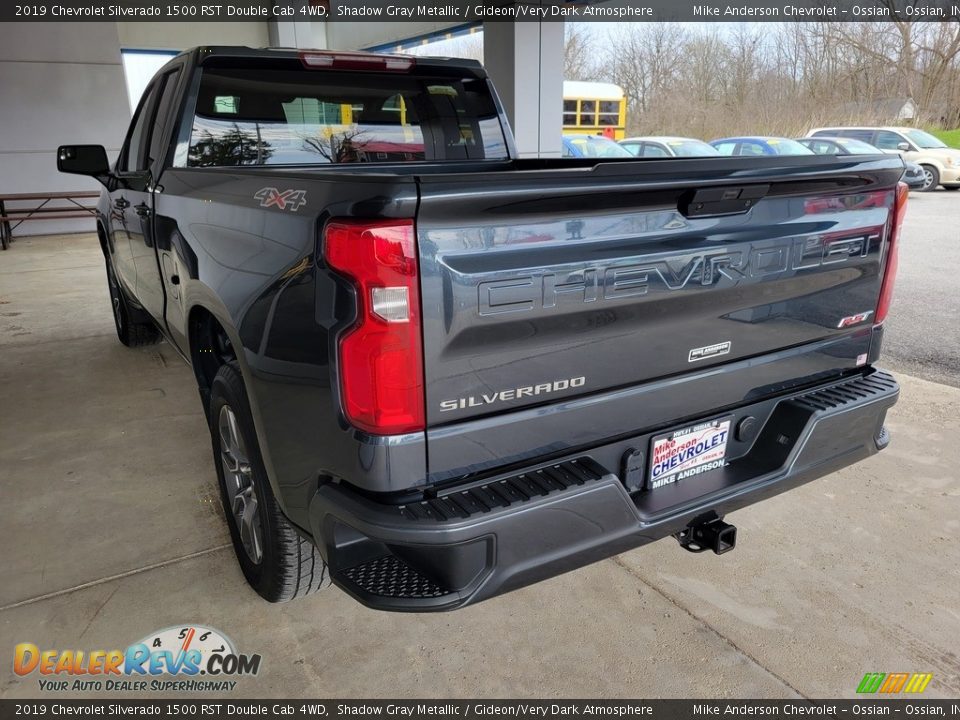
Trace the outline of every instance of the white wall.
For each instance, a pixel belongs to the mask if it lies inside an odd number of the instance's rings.
[[[271,20],[267,23],[269,34],[269,47],[316,49],[327,49],[326,30],[328,23],[321,21],[283,21]]]
[[[80,176],[57,173],[55,151],[60,144],[104,144],[112,160],[120,150],[131,116],[120,48],[179,50],[202,44],[247,45],[258,48],[268,44],[267,22],[199,23],[104,22],[44,23],[0,23],[0,193],[99,190],[97,181]],[[14,230],[14,236],[88,230],[94,229],[93,220],[27,221]]]
[[[335,20],[327,23],[326,34],[327,48],[335,50],[356,50],[398,42],[414,37],[441,31],[463,24],[462,20],[458,22],[363,22]]]
[[[135,111],[144,92],[156,73],[175,56],[175,51],[167,50],[149,49],[151,50],[122,50],[121,55],[131,113]]]
[[[56,169],[56,150],[59,144],[103,144],[114,157],[122,142],[130,117],[116,25],[112,23],[0,23],[0,188],[1,193],[62,191],[96,189],[100,187],[96,181],[79,176],[59,174]],[[35,234],[94,229],[93,220],[28,221],[14,230],[14,235]]]
[[[201,45],[239,45],[253,47],[264,47],[269,44],[267,22],[194,22],[130,22],[116,23],[121,48],[152,49],[166,49],[181,50]]]

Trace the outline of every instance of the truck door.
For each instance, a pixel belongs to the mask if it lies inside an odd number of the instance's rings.
[[[110,190],[110,233],[112,242],[114,266],[120,282],[134,299],[138,298],[133,246],[144,242],[141,238],[145,219],[142,207],[146,201],[146,189],[148,178],[146,157],[152,113],[157,97],[158,84],[155,80],[144,93],[136,112],[116,166],[116,181]]]
[[[172,162],[173,145],[179,136],[179,99],[183,98],[192,77],[185,70],[185,62],[175,63],[164,76],[165,83],[158,103],[150,153],[155,182],[152,191],[151,247],[144,247],[155,259],[154,263],[144,262],[138,265],[138,285],[149,298],[158,319],[166,328],[169,340],[183,351],[187,351],[185,310],[182,283],[187,279],[196,277],[196,258],[183,239],[171,205],[171,198],[164,195],[164,171]],[[183,122],[188,123],[191,119],[184,117]]]
[[[176,91],[180,68],[161,74],[155,81],[155,101],[149,111],[149,129],[144,160],[147,173],[144,185],[132,200],[134,213],[141,220],[141,232],[131,236],[130,241],[132,257],[136,273],[136,293],[142,305],[160,325],[164,325],[165,296],[156,246],[157,240],[155,209],[155,196],[159,189],[158,181],[169,144],[167,124]]]

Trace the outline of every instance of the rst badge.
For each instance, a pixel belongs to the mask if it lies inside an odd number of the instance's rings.
[[[688,362],[694,362],[718,356],[729,354],[731,350],[732,344],[730,340],[710,345],[691,349],[688,354]]]
[[[873,313],[872,310],[841,318],[836,326],[840,329],[851,327],[860,324],[868,320]]]
[[[259,201],[260,206],[266,208],[275,207],[281,210],[287,210],[295,212],[306,203],[306,191],[293,189],[281,191],[273,187],[264,187],[257,191],[253,197]]]

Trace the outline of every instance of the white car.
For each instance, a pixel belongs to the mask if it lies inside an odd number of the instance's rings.
[[[924,171],[925,182],[920,191],[932,191],[939,185],[945,189],[954,191],[960,189],[960,150],[951,148],[929,133],[916,128],[891,126],[887,127],[838,127],[813,129],[806,135],[852,138],[864,141],[887,153],[898,153],[906,160],[920,165]]]
[[[639,157],[694,157],[715,156],[719,155],[717,150],[701,140],[691,138],[664,136],[644,136],[623,139],[618,143],[633,155]]]

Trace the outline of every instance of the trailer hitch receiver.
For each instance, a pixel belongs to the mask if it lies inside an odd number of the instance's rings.
[[[718,517],[709,521],[693,524],[676,534],[675,536],[682,548],[690,552],[699,553],[710,549],[717,555],[723,554],[735,548],[736,542],[736,527],[725,522]]]

